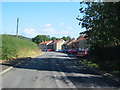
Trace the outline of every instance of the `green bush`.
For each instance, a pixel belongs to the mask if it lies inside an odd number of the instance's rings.
[[[95,63],[93,63],[93,62],[86,59],[82,59],[84,60],[81,60],[81,63],[92,67],[99,68],[99,65]]]
[[[3,37],[0,37],[0,38],[2,41],[2,46],[1,44],[2,52],[2,60],[7,59],[17,58],[21,57],[25,57],[31,54],[35,54],[38,53],[38,46],[34,43],[28,40],[22,39],[15,37],[13,37],[9,35],[0,35]]]

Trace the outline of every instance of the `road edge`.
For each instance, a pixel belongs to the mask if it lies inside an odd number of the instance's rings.
[[[1,68],[0,75],[2,75],[7,72],[11,70],[13,67],[11,65],[10,67],[6,68],[8,69],[2,70],[2,66]],[[33,56],[30,58],[34,58],[38,56],[44,55],[46,53],[41,53],[38,55]],[[20,65],[24,62],[20,62],[16,65]]]
[[[104,71],[102,71],[93,67],[83,64],[82,64],[77,60],[78,63],[91,70],[101,75],[109,78],[113,80],[118,82],[119,83],[120,83],[120,79],[112,75],[111,74]]]

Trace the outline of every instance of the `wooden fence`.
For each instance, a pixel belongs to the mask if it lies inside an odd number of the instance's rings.
[[[116,60],[116,59],[120,60],[120,44],[119,46],[111,47],[99,47],[95,49],[95,53],[98,57],[99,58],[101,59],[99,60],[105,60],[103,61],[110,60]]]

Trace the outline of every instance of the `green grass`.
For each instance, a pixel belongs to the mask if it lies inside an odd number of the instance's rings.
[[[29,55],[35,54],[39,52],[38,50],[38,46],[34,43],[28,40],[22,39],[15,37],[13,37],[9,35],[0,35],[0,41],[2,41],[2,45],[1,45],[0,49],[2,49],[2,55],[1,53],[2,57],[2,60],[11,59],[13,58],[26,57]]]
[[[87,60],[89,59],[81,59],[80,61],[81,63],[91,67],[99,68],[99,65],[95,63],[92,63],[94,62]]]
[[[82,59],[81,57],[80,62],[81,63],[88,66],[93,67],[98,69],[112,74],[113,75],[118,76],[116,77],[120,78],[120,60],[118,59],[114,60],[104,61],[104,62],[95,58],[84,58]]]

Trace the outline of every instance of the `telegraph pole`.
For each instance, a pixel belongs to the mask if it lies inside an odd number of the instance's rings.
[[[18,37],[18,30],[19,18],[17,18],[17,22],[16,33],[16,37]]]

